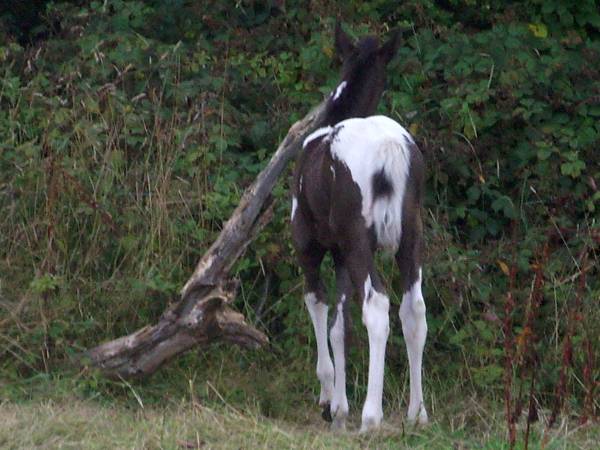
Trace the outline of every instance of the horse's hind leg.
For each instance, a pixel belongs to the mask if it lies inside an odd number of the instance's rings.
[[[292,234],[297,253],[299,264],[303,270],[306,282],[304,300],[313,325],[317,347],[317,359],[316,372],[321,386],[319,400],[319,405],[324,408],[323,418],[330,421],[329,406],[333,397],[334,377],[334,370],[329,351],[327,338],[328,308],[325,292],[320,277],[320,266],[326,250],[315,241],[311,240],[305,228],[301,214],[297,214],[292,223]]]
[[[334,360],[335,379],[334,380],[334,391],[331,406],[331,415],[333,422],[333,428],[340,429],[345,429],[345,422],[349,409],[346,393],[346,345],[350,330],[349,329],[350,325],[348,311],[347,307],[353,295],[354,291],[350,275],[343,259],[339,251],[334,251],[333,256],[336,273],[336,281],[337,301],[335,313],[330,332],[330,339]]]
[[[402,324],[402,328],[407,350],[410,374],[410,398],[407,416],[408,421],[423,424],[427,423],[428,418],[423,399],[422,384],[422,357],[427,333],[426,308],[421,289],[422,275],[421,263],[422,229],[420,216],[414,215],[414,219],[405,222],[400,247],[396,255],[396,259],[402,275],[402,286],[403,296],[399,314]]]
[[[383,416],[382,402],[386,345],[389,332],[389,299],[374,267],[372,247],[367,232],[358,227],[356,232],[350,235],[352,239],[347,242],[343,251],[345,263],[354,287],[359,295],[362,307],[362,319],[368,333],[369,347],[369,366],[367,395],[362,412],[361,433],[376,428],[381,424]],[[336,368],[336,384],[337,382],[337,366]]]

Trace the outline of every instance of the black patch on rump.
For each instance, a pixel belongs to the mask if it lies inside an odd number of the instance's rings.
[[[391,182],[386,175],[383,168],[372,176],[373,200],[377,199],[381,197],[388,197],[392,195],[393,191],[393,186]]]

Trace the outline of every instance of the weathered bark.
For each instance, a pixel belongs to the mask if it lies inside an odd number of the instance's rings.
[[[238,206],[224,226],[222,231],[217,239],[199,261],[193,274],[183,287],[180,300],[165,311],[155,325],[147,326],[131,334],[100,345],[88,351],[85,359],[90,366],[98,368],[109,378],[129,378],[145,376],[153,373],[167,360],[197,345],[204,346],[217,339],[222,339],[245,347],[256,348],[268,343],[268,338],[261,332],[245,322],[244,317],[229,306],[236,295],[236,283],[228,280],[229,270],[251,241],[271,218],[273,206],[270,193],[286,165],[297,155],[304,137],[323,122],[326,102],[322,102],[319,106],[293,125],[266,167],[261,172],[251,186],[246,189]]]

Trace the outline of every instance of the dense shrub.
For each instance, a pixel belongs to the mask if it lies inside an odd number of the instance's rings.
[[[593,342],[592,358],[598,359],[598,277],[599,207],[600,66],[599,15],[592,0],[564,6],[564,2],[408,1],[399,6],[392,1],[291,4],[287,2],[208,2],[111,0],[104,2],[47,3],[36,20],[52,32],[44,39],[31,39],[30,30],[10,28],[0,38],[0,207],[4,213],[0,220],[0,328],[9,345],[1,351],[0,371],[15,378],[59,366],[69,354],[154,321],[168,302],[177,298],[178,289],[288,128],[332,89],[337,79],[332,44],[333,14],[339,14],[354,34],[383,33],[397,25],[411,29],[390,70],[381,112],[400,120],[418,138],[428,161],[426,298],[429,306],[428,372],[436,379],[450,378],[479,389],[501,392],[506,338],[502,326],[508,290],[517,301],[510,313],[517,365],[528,341],[537,353],[542,397],[550,396],[557,381],[562,339],[570,325],[576,346],[573,369],[578,373],[590,364],[581,342]],[[243,281],[238,308],[269,332],[276,347],[295,359],[312,353],[310,326],[301,301],[301,280],[289,243],[286,179],[273,192],[278,200],[275,218],[236,266],[235,272]],[[400,335],[394,333],[389,352],[393,369],[405,364]],[[397,270],[388,262],[382,265],[390,287],[397,283]],[[589,386],[573,383],[574,401],[582,401]],[[542,287],[532,288],[536,273],[543,273]],[[537,315],[528,329],[525,317],[534,309]],[[4,14],[1,20],[15,24],[15,16]],[[541,294],[539,308],[531,301]]]

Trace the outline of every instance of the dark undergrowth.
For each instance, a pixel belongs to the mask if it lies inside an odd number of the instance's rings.
[[[545,434],[568,423],[594,423],[598,415],[600,340],[599,277],[600,139],[600,16],[593,2],[498,2],[428,1],[326,2],[210,2],[108,0],[103,2],[39,2],[39,9],[0,11],[0,279],[0,382],[2,398],[18,402],[47,397],[54,389],[74,390],[76,397],[108,404],[126,401],[150,403],[192,395],[233,406],[254,404],[253,414],[303,424],[297,405],[319,416],[312,404],[316,390],[314,337],[302,300],[302,281],[289,243],[287,177],[272,192],[277,200],[274,219],[233,269],[242,282],[236,307],[271,337],[271,347],[255,353],[219,346],[180,358],[151,378],[137,383],[110,383],[95,375],[72,368],[73,357],[87,348],[155,321],[169,302],[176,301],[179,288],[290,126],[336,85],[337,77],[332,35],[336,16],[341,17],[350,33],[382,35],[397,26],[407,29],[401,49],[389,68],[388,86],[379,110],[399,121],[417,137],[427,161],[425,298],[428,306],[429,332],[425,355],[425,381],[433,418],[439,410],[444,430],[452,430],[452,417],[470,404],[482,404],[503,421],[498,443],[522,445]],[[398,271],[383,257],[379,264],[395,304],[386,375],[386,410],[400,418],[406,395],[406,361],[397,312]],[[349,397],[356,411],[365,394],[367,358],[358,307],[349,373]]]

